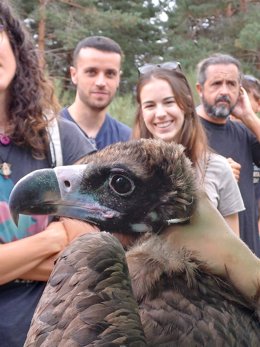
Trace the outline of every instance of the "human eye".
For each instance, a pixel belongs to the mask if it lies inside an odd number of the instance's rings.
[[[175,99],[176,98],[173,97],[165,99],[164,103],[167,105],[171,105],[176,103]]]
[[[154,104],[152,103],[146,103],[143,105],[143,109],[148,110],[152,109],[154,106]]]
[[[117,76],[117,71],[113,70],[109,70],[106,72],[106,76],[109,78],[113,78]]]
[[[235,81],[229,81],[228,84],[232,87],[237,87],[237,82]]]
[[[94,77],[96,74],[96,69],[92,68],[89,68],[85,70],[85,74],[90,77]]]

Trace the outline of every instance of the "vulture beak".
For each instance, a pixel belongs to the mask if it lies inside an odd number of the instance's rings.
[[[86,165],[74,165],[70,166],[63,166],[52,169],[45,169],[37,170],[27,175],[17,182],[12,191],[10,196],[9,203],[10,209],[14,222],[18,225],[19,214],[51,215],[67,217],[83,220],[96,224],[101,221],[105,221],[117,216],[118,212],[100,204],[91,192],[87,191],[82,184],[83,176],[86,177],[91,168]]]

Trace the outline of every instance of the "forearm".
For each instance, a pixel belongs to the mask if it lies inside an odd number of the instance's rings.
[[[55,230],[51,230],[47,231],[41,232],[33,236],[5,244],[0,245],[0,284],[6,283],[17,278],[21,278],[21,275],[26,273],[34,269],[51,256],[61,251],[64,247],[64,245],[58,234]]]
[[[166,238],[166,242],[172,243],[175,249],[184,248],[193,251],[197,259],[205,263],[208,271],[219,276],[227,278],[237,289],[241,293],[246,297],[252,299],[260,292],[260,259],[255,256],[241,239],[236,236],[230,229],[224,221],[221,215],[204,196],[199,201],[198,208],[190,223],[186,225],[177,225],[171,226],[165,230],[162,236]]]
[[[57,222],[53,222],[48,226],[46,230],[36,235],[20,240],[6,244],[0,245],[0,284],[6,283],[17,278],[35,280],[47,280],[53,268],[54,262],[54,258],[75,238],[87,232],[95,232],[99,230],[96,227],[84,222],[68,219],[64,219]]]
[[[247,128],[251,130],[258,140],[260,143],[260,120],[254,112],[251,113],[247,114],[246,114],[243,119],[243,123],[245,124]]]
[[[225,220],[229,226],[234,232],[238,237],[240,237],[239,222],[239,220],[238,213],[234,213],[236,214],[229,215],[224,217]]]
[[[237,289],[249,299],[254,298],[259,295],[260,285],[260,259],[255,256],[246,245],[239,239],[234,239],[230,238],[225,243],[222,251],[223,259],[227,273],[227,277],[229,277],[231,281]]]
[[[46,259],[36,266],[36,267],[29,271],[21,275],[19,278],[27,280],[43,281],[47,282],[52,271],[54,267],[55,260],[57,259],[58,255],[58,254],[55,255],[50,257]]]

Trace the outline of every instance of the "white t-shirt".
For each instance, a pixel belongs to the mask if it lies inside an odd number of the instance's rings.
[[[219,211],[223,217],[245,210],[245,208],[241,194],[236,180],[234,176],[231,168],[226,158],[222,156],[215,153],[210,153],[207,162],[206,166],[206,170],[204,174],[204,180],[203,185],[206,192],[209,198],[213,204]]]

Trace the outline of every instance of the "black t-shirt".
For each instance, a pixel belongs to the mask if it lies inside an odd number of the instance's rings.
[[[238,122],[233,122],[229,120],[224,124],[215,124],[201,118],[202,123],[206,131],[210,147],[215,151],[227,158],[231,158],[241,164],[241,171],[240,175],[239,186],[246,210],[239,213],[240,233],[242,239],[257,256],[260,256],[260,244],[258,231],[255,195],[253,181],[253,167],[252,163],[254,163],[258,166],[260,166],[260,144],[250,130],[244,125]]]

